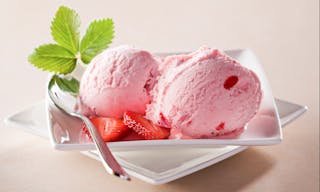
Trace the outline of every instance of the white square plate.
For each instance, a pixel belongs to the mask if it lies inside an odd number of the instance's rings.
[[[115,151],[113,147],[110,147],[117,159],[127,172],[132,176],[152,184],[160,184],[169,182],[187,175],[214,164],[240,152],[248,147],[242,146],[225,146],[218,148],[191,148],[187,147],[182,150],[170,147],[155,150],[151,149],[139,150],[121,150]],[[48,139],[49,135],[46,118],[46,112],[47,110],[43,101],[14,114],[6,119],[6,124],[13,127],[17,127],[22,130],[30,132],[32,134],[41,136]],[[281,125],[284,126],[293,121],[306,111],[306,107],[287,102],[286,101],[276,100],[277,107],[281,118]],[[92,158],[99,160],[99,159],[95,151],[81,152]]]
[[[230,50],[224,51],[230,56],[236,59],[244,66],[254,71],[260,79],[263,94],[260,108],[258,112],[252,120],[248,124],[245,131],[238,138],[224,139],[199,139],[177,140],[152,140],[130,141],[111,142],[107,144],[115,150],[125,149],[126,150],[142,150],[150,148],[177,147],[187,148],[188,147],[215,147],[227,145],[241,145],[245,146],[254,145],[268,145],[281,143],[282,138],[282,134],[280,121],[270,86],[262,67],[255,56],[252,51],[246,49],[244,50]],[[74,118],[70,118],[57,109],[47,96],[48,120],[48,125],[50,132],[50,137],[54,147],[59,150],[92,150],[96,147],[92,143],[81,134],[81,122]],[[71,106],[75,104],[70,102],[65,104]],[[169,54],[160,54],[163,55],[171,55]]]

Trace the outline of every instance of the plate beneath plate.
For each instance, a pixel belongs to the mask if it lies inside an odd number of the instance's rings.
[[[152,184],[160,184],[169,182],[187,175],[214,164],[240,152],[248,147],[241,146],[226,146],[219,148],[186,148],[183,150],[178,150],[175,148],[164,148],[156,150],[149,150],[131,151],[121,150],[116,152],[111,146],[111,149],[121,164],[130,175]],[[46,113],[45,102],[40,102],[21,111],[11,116],[6,119],[6,124],[13,127],[16,127],[29,132],[49,139],[49,136],[46,119]],[[276,103],[278,108],[282,126],[286,125],[296,119],[306,111],[306,107],[298,105],[288,102],[276,99]],[[98,160],[99,159],[94,150],[86,152],[81,152],[90,157]],[[161,163],[153,163],[155,162],[163,162]]]
[[[186,147],[217,147],[227,145],[241,145],[245,146],[254,145],[269,145],[281,143],[282,135],[280,120],[271,90],[266,76],[261,65],[252,51],[246,49],[244,50],[230,50],[224,51],[230,56],[237,60],[244,66],[252,70],[256,73],[260,80],[263,94],[261,104],[258,112],[252,120],[248,124],[246,129],[239,137],[230,139],[197,139],[175,140],[151,140],[111,142],[107,144],[115,150],[142,150],[152,148],[175,147],[185,148]],[[85,135],[81,134],[81,121],[75,118],[71,118],[63,113],[54,106],[48,96],[46,97],[48,112],[48,125],[50,133],[51,142],[55,149],[62,150],[91,150],[95,149],[95,146]],[[73,107],[74,105],[74,98],[66,94],[60,93],[66,102],[65,105]]]

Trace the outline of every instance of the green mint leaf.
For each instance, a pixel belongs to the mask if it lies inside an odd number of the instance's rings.
[[[53,37],[54,40],[61,46],[67,49],[73,53],[75,55],[78,53],[79,49],[79,42],[80,34],[79,30],[80,24],[80,19],[77,13],[73,10],[67,7],[63,6],[61,6],[58,10],[51,24],[51,33]]]
[[[55,74],[53,78],[55,82],[59,87],[60,89],[66,92],[72,93],[73,95],[77,95],[79,92],[79,88],[80,84],[78,80],[72,77],[68,78],[69,77],[60,77],[56,75]]]
[[[55,44],[47,44],[45,45],[39,46],[39,47],[35,49],[34,53],[31,54],[28,59],[30,63],[31,63],[36,67],[46,71],[54,72],[55,73],[66,74],[71,73],[74,69],[76,65],[76,59],[74,55],[69,51],[63,47],[60,46]]]
[[[112,19],[103,19],[101,20],[93,21],[89,26],[84,37],[83,37],[81,42],[80,45],[80,49],[81,59],[83,63],[88,64],[96,55],[100,53],[109,46],[110,42],[111,43],[114,36],[114,25]]]

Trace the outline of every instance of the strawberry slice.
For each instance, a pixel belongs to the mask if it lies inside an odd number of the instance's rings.
[[[126,135],[121,138],[121,141],[130,141],[141,140],[145,140],[145,138],[134,131],[135,130],[130,129]]]
[[[123,120],[125,125],[132,129],[137,133],[142,136],[146,139],[152,140],[153,139],[165,139],[169,137],[170,131],[168,128],[164,128],[156,125],[151,122],[150,120],[146,119],[140,114],[134,112],[128,111],[124,114]]]
[[[129,130],[127,126],[125,125],[121,119],[114,118],[100,117],[89,117],[89,118],[91,121],[99,131],[102,137],[105,142],[116,141],[120,140],[120,138],[124,136],[127,132]],[[85,125],[82,126],[86,128],[86,129],[85,133],[90,135]]]

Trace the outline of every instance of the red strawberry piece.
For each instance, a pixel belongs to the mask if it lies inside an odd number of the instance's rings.
[[[128,111],[129,112],[125,112],[123,121],[125,125],[132,129],[137,133],[142,136],[146,139],[150,140],[155,139],[165,139],[169,137],[170,131],[168,128],[164,128],[156,125],[151,122],[150,120],[146,119],[140,114],[134,112]]]
[[[224,88],[228,90],[230,90],[238,81],[239,80],[237,76],[231,76],[227,78],[224,83]]]
[[[218,131],[223,130],[225,125],[224,121],[223,123],[222,121],[215,129]]]
[[[121,119],[114,118],[100,117],[91,117],[89,118],[94,125],[98,130],[100,133],[102,137],[105,142],[116,141],[121,140],[119,139],[125,135],[126,135],[127,131],[129,130],[127,126],[125,125]],[[85,127],[87,131],[86,133],[90,135],[90,134],[85,126],[83,127]]]
[[[128,141],[141,140],[145,140],[145,138],[137,133],[131,129],[130,129],[127,134],[123,137],[122,136],[121,141]]]

